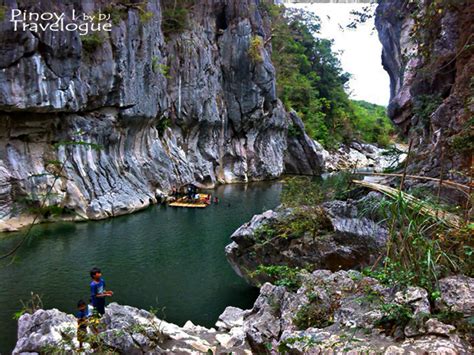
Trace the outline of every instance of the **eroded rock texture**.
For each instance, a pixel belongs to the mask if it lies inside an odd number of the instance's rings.
[[[232,234],[231,238],[232,242],[225,248],[227,259],[236,273],[250,284],[259,286],[267,281],[276,281],[269,274],[258,272],[259,266],[288,266],[294,268],[305,268],[309,270],[320,269],[329,269],[334,271],[342,269],[360,268],[371,264],[383,252],[388,235],[388,231],[369,218],[359,216],[358,209],[355,201],[333,201],[324,203],[322,207],[294,209],[286,208],[280,208],[274,211],[270,210],[255,216],[247,223],[243,225]],[[310,215],[313,221],[307,222]]]
[[[91,1],[66,5],[60,2],[53,5],[47,0],[26,5],[30,11],[43,9],[70,14],[72,7],[79,12],[93,13],[111,5],[116,13],[112,32],[101,32],[97,38],[82,37],[76,32],[49,32],[37,33],[13,31],[7,15],[0,25],[1,60],[0,70],[0,219],[6,220],[16,213],[17,208],[12,201],[26,201],[33,204],[46,194],[59,174],[47,201],[48,205],[59,205],[86,218],[97,219],[131,212],[155,202],[161,193],[188,182],[209,186],[219,183],[240,182],[276,178],[283,172],[289,118],[277,98],[275,88],[275,71],[270,60],[270,44],[262,45],[269,35],[268,22],[261,18],[257,0],[237,1],[200,0],[190,9],[189,22],[185,32],[171,34],[165,39],[161,27],[163,8],[158,0],[147,1],[144,8],[139,8],[131,3]],[[285,159],[301,164],[305,173],[318,173],[320,168],[314,156],[289,156]],[[249,56],[250,42],[256,38],[262,38],[259,59]],[[11,0],[8,8],[16,8],[17,4]],[[303,132],[301,138],[305,145],[308,139]],[[144,19],[143,11],[153,16]]]
[[[433,1],[409,2],[401,0],[382,0],[376,11],[376,25],[383,47],[382,62],[391,79],[391,96],[388,112],[390,117],[413,142],[415,153],[412,157],[410,168],[415,173],[435,176],[452,174],[452,169],[459,170],[468,169],[471,164],[473,145],[472,117],[474,110],[472,83],[472,77],[474,73],[473,40],[474,24],[473,18],[474,4],[468,0],[431,2]],[[453,178],[463,179],[461,176],[454,174]]]
[[[446,286],[439,300],[446,305],[456,298],[456,305],[449,309],[459,309],[462,319],[449,325],[449,320],[440,319],[439,308],[431,307],[426,290],[417,286],[399,290],[382,285],[375,279],[367,277],[356,271],[338,271],[318,270],[311,273],[304,272],[299,274],[300,286],[297,291],[291,291],[284,287],[265,283],[252,309],[244,310],[234,307],[227,307],[213,328],[208,329],[188,322],[182,327],[159,319],[147,311],[112,303],[107,307],[100,326],[101,331],[84,345],[84,353],[103,353],[109,350],[129,354],[200,354],[204,353],[267,354],[288,353],[292,354],[355,353],[403,354],[407,353],[452,354],[470,354],[473,350],[465,327],[469,320],[472,297],[465,293],[466,287],[472,287],[473,278],[461,277],[439,280]],[[70,353],[78,347],[76,321],[74,317],[54,309],[37,311],[33,314],[25,314],[19,320],[18,337],[13,354],[55,352]],[[400,311],[389,311],[403,309],[407,317],[402,318]],[[95,352],[90,346],[95,340]]]

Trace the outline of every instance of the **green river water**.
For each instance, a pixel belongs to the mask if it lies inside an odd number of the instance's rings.
[[[10,353],[16,341],[16,322],[11,316],[21,308],[20,299],[27,300],[31,291],[40,294],[45,308],[57,308],[62,311],[73,313],[78,299],[89,299],[89,269],[95,266],[101,267],[107,285],[115,294],[111,301],[146,309],[155,308],[164,309],[165,319],[182,326],[187,319],[204,326],[212,326],[226,306],[251,307],[259,291],[250,287],[233,272],[225,257],[224,248],[230,241],[229,236],[242,224],[246,222],[255,214],[275,207],[279,204],[281,183],[253,183],[246,185],[223,185],[211,192],[220,198],[220,203],[204,209],[177,209],[164,206],[154,206],[135,214],[96,222],[46,224],[35,227],[32,240],[18,252],[13,264],[0,266],[0,354]],[[20,234],[0,234],[0,251],[4,252],[18,242]]]

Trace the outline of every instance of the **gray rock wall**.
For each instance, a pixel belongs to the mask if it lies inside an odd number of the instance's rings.
[[[383,47],[382,62],[390,77],[391,85],[391,97],[388,111],[389,117],[400,127],[401,132],[413,140],[416,153],[411,160],[409,170],[417,174],[433,176],[450,175],[454,179],[465,179],[462,174],[456,174],[451,171],[468,170],[472,162],[472,117],[474,110],[472,98],[472,77],[474,73],[474,59],[472,47],[472,34],[474,30],[474,23],[472,19],[473,3],[465,0],[453,1],[445,0],[437,2],[424,1],[416,2],[408,2],[401,0],[382,0],[377,8],[375,23]]]
[[[97,219],[133,212],[157,201],[156,197],[172,188],[192,181],[209,187],[219,183],[242,182],[275,178],[282,174],[287,140],[288,117],[275,94],[275,71],[270,60],[270,45],[260,47],[262,60],[254,61],[248,53],[251,40],[257,36],[267,38],[269,30],[261,17],[256,0],[238,1],[201,0],[192,8],[186,30],[165,39],[161,27],[163,9],[158,0],[149,0],[143,10],[116,0],[111,4],[119,14],[111,32],[102,32],[97,45],[87,45],[87,39],[74,32],[50,32],[38,33],[13,31],[9,18],[9,8],[17,8],[17,2],[9,0],[5,17],[0,26],[0,220],[7,220],[24,208],[22,201],[37,201],[49,191],[64,161],[64,168],[54,185],[47,204],[57,204],[86,218]],[[71,13],[72,6],[79,12],[95,13],[106,6],[103,1],[77,2],[73,5],[55,4],[45,0],[27,5],[29,10]],[[148,21],[140,17],[144,10],[154,15]],[[306,156],[286,157],[305,164]],[[316,174],[320,168],[313,165]]]

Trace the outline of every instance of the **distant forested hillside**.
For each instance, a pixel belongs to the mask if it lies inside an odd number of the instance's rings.
[[[269,14],[272,22],[271,27],[272,60],[277,72],[277,83],[278,95],[287,109],[294,109],[302,118],[310,136],[320,142],[327,148],[335,147],[340,143],[347,143],[357,138],[373,143],[384,145],[388,144],[394,131],[391,123],[387,116],[385,107],[362,101],[356,101],[350,100],[345,89],[351,75],[343,71],[337,56],[332,49],[332,41],[318,37],[320,19],[313,13],[276,6],[267,1],[260,4],[263,10]]]

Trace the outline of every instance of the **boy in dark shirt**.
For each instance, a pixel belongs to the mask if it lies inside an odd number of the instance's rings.
[[[82,300],[79,300],[77,305],[78,311],[76,315],[78,325],[77,338],[79,342],[79,348],[82,349],[83,342],[86,340],[88,323],[88,319],[91,315],[88,308],[86,303]]]
[[[97,268],[93,268],[90,272],[90,275],[92,279],[91,284],[90,282],[91,298],[92,304],[97,312],[101,315],[105,314],[105,297],[111,297],[114,293],[111,291],[105,291],[105,282],[102,277],[101,270]]]

